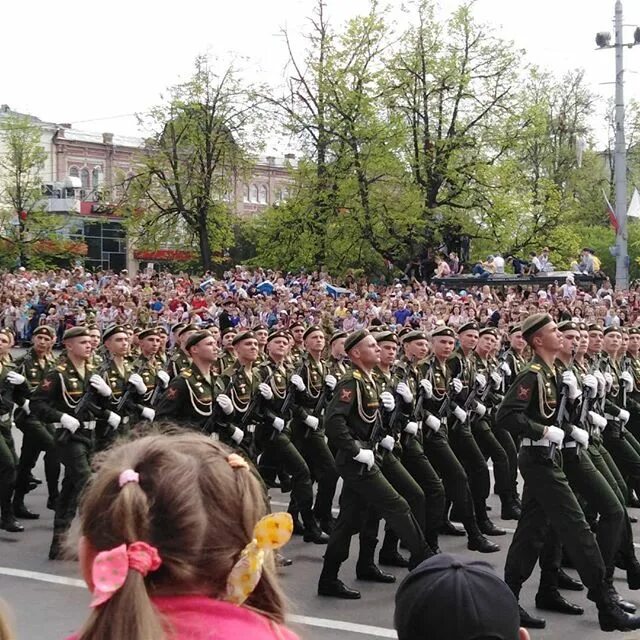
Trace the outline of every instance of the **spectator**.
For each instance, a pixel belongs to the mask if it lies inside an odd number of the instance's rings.
[[[545,273],[553,271],[553,266],[550,260],[549,255],[549,251],[548,247],[544,247],[538,259],[540,271]]]
[[[435,256],[435,260],[437,267],[434,275],[437,278],[442,278],[451,275],[451,269],[449,265],[445,259],[440,255]]]
[[[596,271],[595,267],[594,258],[593,254],[591,250],[587,248],[583,248],[582,253],[581,261],[578,267],[580,272],[591,275],[593,275]]]
[[[500,274],[505,274],[505,261],[501,254],[497,253],[494,257],[493,261],[495,268],[495,273]]]
[[[508,586],[498,578],[489,564],[481,561],[468,561],[452,555],[443,553],[432,557],[415,568],[401,583],[396,594],[394,624],[400,640],[530,640],[526,629],[520,628],[520,617],[518,603]]]
[[[512,266],[514,271],[514,274],[519,275],[523,275],[528,268],[530,264],[524,260],[510,254],[507,258],[506,262]]]
[[[569,275],[566,279],[564,284],[560,288],[560,294],[562,298],[566,301],[572,301],[576,299],[577,295],[577,289],[573,275]]]
[[[82,574],[92,594],[92,612],[80,634],[69,640],[114,638],[130,640],[206,640],[214,636],[219,639],[294,640],[297,636],[284,627],[284,602],[269,555],[286,541],[294,528],[289,514],[274,514],[263,520],[267,510],[261,485],[244,460],[219,443],[190,432],[168,436],[152,435],[112,448],[100,462],[97,473],[85,490],[79,512],[78,552]],[[251,539],[269,540],[262,547]],[[267,555],[263,564],[260,553]]]

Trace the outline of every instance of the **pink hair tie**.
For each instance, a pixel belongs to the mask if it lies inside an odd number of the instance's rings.
[[[120,488],[129,483],[134,483],[139,484],[139,474],[132,469],[126,469],[120,473],[119,478],[119,484]]]

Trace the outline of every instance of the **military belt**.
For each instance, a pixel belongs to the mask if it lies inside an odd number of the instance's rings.
[[[85,421],[80,423],[79,429],[83,429],[93,431],[96,427],[96,420],[92,421]],[[59,429],[63,428],[63,427],[61,422],[51,423],[51,424],[55,429]]]
[[[521,444],[522,446],[529,447],[543,447],[548,448],[553,444],[549,440],[543,439],[537,440],[533,440],[530,438],[523,438]],[[557,445],[557,448],[562,448],[562,445]]]

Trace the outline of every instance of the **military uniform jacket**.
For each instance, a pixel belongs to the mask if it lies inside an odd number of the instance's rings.
[[[48,371],[55,366],[55,357],[51,354],[47,354],[44,358],[40,359],[37,355],[33,348],[30,348],[23,358],[16,363],[18,370],[27,380],[31,389],[36,388],[43,379]]]
[[[129,389],[128,379],[135,371],[133,364],[123,358],[123,368],[121,371],[113,360],[109,360],[100,371],[100,375],[107,383],[113,392],[109,400],[109,409],[122,417],[122,425],[126,424],[130,422],[131,417],[138,418],[142,407],[138,404],[143,402],[143,397],[134,389]],[[122,396],[126,393],[128,398],[124,401],[124,405],[120,407]]]
[[[289,357],[289,361],[292,366],[297,368],[299,366],[302,359],[304,355],[304,349],[299,346],[294,344],[290,350]]]
[[[600,372],[611,374],[613,380],[611,389],[606,392],[605,399],[602,408],[605,417],[609,423],[607,430],[607,435],[611,435],[620,436],[623,430],[622,425],[617,421],[622,405],[622,395],[620,377],[621,371],[618,363],[614,358],[603,352],[600,361]]]
[[[255,369],[261,382],[266,382],[270,387],[273,393],[273,398],[267,402],[264,398],[261,402],[261,410],[262,426],[269,430],[273,429],[272,425],[275,418],[279,417],[286,422],[290,420],[299,404],[305,396],[305,392],[301,392],[291,386],[290,379],[294,372],[291,368],[287,368],[284,362],[278,365],[270,358],[268,358]],[[285,415],[283,414],[282,407],[288,394],[294,394]]]
[[[515,438],[520,436],[537,440],[542,439],[546,426],[555,426],[557,419],[558,390],[555,367],[549,367],[539,356],[535,356],[516,377],[514,382],[508,390],[498,409],[496,423],[510,432]]]
[[[162,383],[157,376],[157,372],[162,369],[160,362],[154,357],[148,358],[141,354],[132,364],[132,370],[141,376],[146,387],[146,393],[138,395],[139,402],[146,406],[150,406],[153,404],[154,396],[157,396],[156,389],[157,386],[162,387]]]
[[[409,386],[408,378],[404,377],[404,371],[398,367],[394,367],[391,371],[385,372],[376,367],[372,373],[372,377],[377,387],[378,392],[378,396],[383,392],[387,391],[393,394],[396,402],[396,408],[390,412],[380,409],[385,433],[393,436],[397,444],[399,441],[399,437],[410,418],[414,403],[407,403],[395,390],[397,386],[400,382],[406,382]],[[415,393],[412,388],[412,392],[415,399]]]
[[[483,392],[480,393],[479,401],[483,403],[487,409],[487,414],[483,419],[490,417],[492,410],[498,406],[502,400],[502,396],[498,391],[494,389],[491,374],[495,372],[502,376],[502,372],[498,369],[497,362],[481,358],[478,354],[474,352],[474,368],[476,375],[479,373],[485,376],[487,384]]]
[[[424,401],[424,409],[423,420],[431,414],[445,421],[449,420],[453,411],[458,407],[461,399],[457,396],[454,396],[451,384],[453,377],[447,362],[442,362],[433,356],[427,361],[428,367],[425,372],[425,378],[431,382],[433,389],[433,397]],[[460,395],[464,396],[464,388]]]
[[[79,373],[70,360],[65,358],[46,374],[32,395],[31,404],[31,410],[43,423],[58,424],[63,413],[74,416],[81,422],[89,422],[94,421],[96,417],[102,417],[109,406],[110,400],[96,393],[90,385],[90,378],[96,371],[90,363],[86,363],[84,379]],[[91,393],[91,399],[90,408],[81,416],[75,415],[76,407],[86,393]]]
[[[325,384],[325,378],[329,371],[326,363],[322,360],[316,360],[310,355],[300,361],[299,365],[292,372],[297,371],[302,378],[305,385],[305,391],[297,396],[292,418],[294,424],[302,424],[309,414],[321,419],[323,409],[328,403],[331,393]],[[322,420],[318,430],[322,432]]]
[[[503,360],[509,367],[512,374],[505,379],[505,390],[510,386],[517,375],[526,365],[526,361],[524,357],[510,348],[504,353]]]
[[[191,358],[180,349],[179,348],[172,356],[169,362],[168,371],[170,378],[174,378],[184,371],[189,368],[191,364]]]
[[[353,459],[361,449],[374,449],[379,438],[374,442],[372,438],[376,424],[381,420],[377,387],[372,377],[355,367],[337,383],[334,395],[328,405],[325,414],[325,427],[330,444],[337,450],[336,463],[342,464]]]
[[[31,393],[29,385],[26,381],[20,385],[12,385],[7,381],[6,377],[9,372],[17,370],[13,361],[3,361],[0,365],[0,426],[7,427],[11,427],[13,416],[16,406],[20,406],[30,397]]]
[[[461,400],[466,398],[475,383],[475,354],[466,355],[460,350],[456,350],[449,358],[447,362],[451,378],[457,378],[463,383],[463,388],[460,394]]]
[[[627,354],[628,360],[627,370],[632,374],[634,381],[634,388],[632,392],[627,394],[627,408],[635,414],[640,414],[640,356],[633,357],[629,354]]]
[[[343,359],[337,359],[330,355],[327,360],[327,372],[335,377],[338,381],[349,371],[350,367],[347,361]]]

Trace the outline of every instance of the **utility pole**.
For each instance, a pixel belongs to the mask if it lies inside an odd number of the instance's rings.
[[[620,290],[629,290],[629,266],[627,220],[627,187],[626,146],[624,125],[625,119],[624,86],[623,49],[626,46],[630,48],[640,43],[640,28],[636,28],[634,35],[634,42],[625,44],[623,40],[623,12],[621,0],[616,0],[614,25],[615,29],[615,41],[613,46],[609,44],[611,37],[608,32],[597,33],[596,42],[599,48],[615,48],[615,137],[614,160],[615,195],[615,211],[618,227],[616,237],[615,255],[616,259],[616,288]]]

